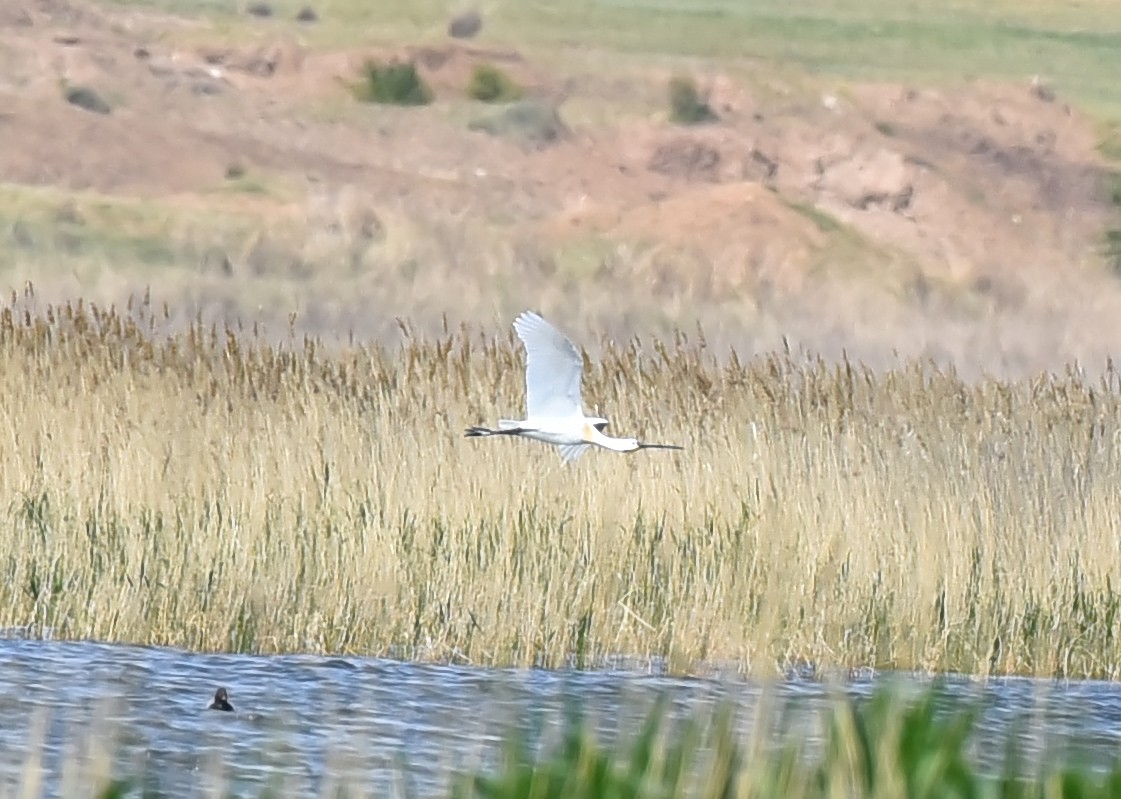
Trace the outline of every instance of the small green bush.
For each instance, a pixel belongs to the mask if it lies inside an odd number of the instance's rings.
[[[523,91],[521,87],[503,71],[493,64],[487,63],[481,63],[474,66],[466,91],[467,95],[472,99],[488,103],[506,103],[516,101],[522,97]]]
[[[64,91],[64,96],[67,102],[75,106],[94,113],[104,115],[110,114],[112,109],[108,102],[103,99],[101,95],[91,88],[83,86],[65,86]]]
[[[876,130],[883,135],[889,137],[893,137],[897,135],[897,131],[892,123],[885,121],[876,121],[875,126]]]
[[[1098,144],[1098,149],[1102,156],[1109,160],[1116,162],[1121,162],[1121,123],[1115,122],[1108,126]]]
[[[426,105],[432,101],[432,92],[417,71],[415,64],[410,62],[384,64],[368,60],[363,68],[361,79],[353,88],[354,95],[359,101],[406,106]]]
[[[1115,275],[1121,277],[1121,229],[1109,229],[1104,236],[1104,255],[1108,266]]]
[[[675,76],[669,80],[668,88],[670,108],[670,118],[674,123],[688,125],[697,124],[715,120],[716,116],[707,102],[701,95],[694,80],[687,76]]]
[[[488,117],[474,120],[468,123],[468,129],[475,131],[480,131],[497,136],[513,136],[535,146],[548,146],[568,136],[568,127],[561,118],[558,110],[555,105],[538,99],[526,99],[514,102],[494,112]]]
[[[1106,200],[1114,207],[1121,209],[1121,171],[1105,173],[1102,178],[1102,187]]]

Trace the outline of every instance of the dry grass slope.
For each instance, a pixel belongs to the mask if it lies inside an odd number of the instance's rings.
[[[1117,636],[1121,561],[1120,380],[1116,372],[1091,385],[1074,373],[1027,382],[971,384],[921,363],[877,375],[854,364],[831,366],[788,353],[718,365],[699,341],[604,343],[602,361],[588,366],[588,405],[612,419],[612,431],[687,444],[685,453],[592,454],[569,469],[547,448],[528,442],[463,440],[463,427],[522,407],[521,355],[512,337],[463,328],[436,339],[406,338],[398,349],[359,347],[327,355],[308,339],[277,348],[248,331],[195,326],[186,333],[162,333],[163,315],[139,306],[117,311],[81,304],[30,312],[27,297],[14,297],[0,317],[1,570],[0,625],[29,625],[61,635],[222,650],[348,652],[494,664],[590,662],[613,653],[663,656],[678,671],[725,660],[761,673],[800,664],[1121,677]]]

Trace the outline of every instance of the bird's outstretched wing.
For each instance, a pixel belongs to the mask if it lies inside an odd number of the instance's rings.
[[[558,448],[562,458],[565,463],[573,463],[591,446],[586,444],[575,444],[573,445],[559,445]]]
[[[564,419],[582,413],[581,388],[583,361],[580,353],[570,340],[536,313],[526,311],[518,316],[513,327],[526,348],[526,398],[528,419]]]

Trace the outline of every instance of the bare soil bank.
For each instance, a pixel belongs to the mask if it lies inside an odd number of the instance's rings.
[[[397,317],[408,317],[421,332],[463,320],[503,326],[520,307],[537,307],[577,334],[656,335],[702,323],[711,343],[750,352],[790,343],[881,364],[899,353],[955,361],[965,370],[1015,374],[1079,359],[1096,368],[1117,347],[1121,300],[1121,180],[1100,146],[1104,129],[1042,83],[974,79],[936,89],[890,83],[840,84],[754,64],[705,65],[695,73],[719,119],[687,128],[668,121],[664,85],[675,70],[652,58],[561,69],[562,58],[453,40],[377,48],[311,47],[295,21],[266,20],[248,42],[205,24],[127,7],[39,0],[5,4],[0,13],[1,238],[7,239],[0,275],[10,287],[31,279],[44,301],[78,297],[119,303],[149,287],[183,316],[261,321],[283,335],[294,312],[299,333],[395,337]],[[368,58],[411,58],[436,92],[431,107],[403,109],[357,104],[347,87]],[[523,85],[542,118],[513,119],[463,96],[472,67],[493,62]],[[106,106],[89,109],[75,89],[91,89]]]

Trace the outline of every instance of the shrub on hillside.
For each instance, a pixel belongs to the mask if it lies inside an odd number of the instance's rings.
[[[469,97],[482,102],[493,103],[506,103],[516,101],[522,97],[523,90],[513,79],[495,65],[488,63],[479,63],[473,68],[466,92]]]
[[[368,102],[406,106],[426,105],[432,101],[432,92],[418,72],[413,62],[397,62],[385,64],[368,60],[363,67],[360,81],[353,88],[354,96],[361,101]]]
[[[108,102],[96,91],[86,86],[63,86],[64,98],[69,104],[94,113],[104,115],[110,114],[112,109]]]
[[[548,146],[564,138],[569,132],[555,105],[538,99],[526,99],[509,104],[490,116],[472,121],[467,125],[470,130],[479,131],[498,136],[511,136],[536,147]]]
[[[678,124],[691,125],[715,120],[716,116],[709,105],[706,98],[702,96],[694,80],[687,76],[675,76],[669,80],[668,90],[670,107],[670,120]]]

